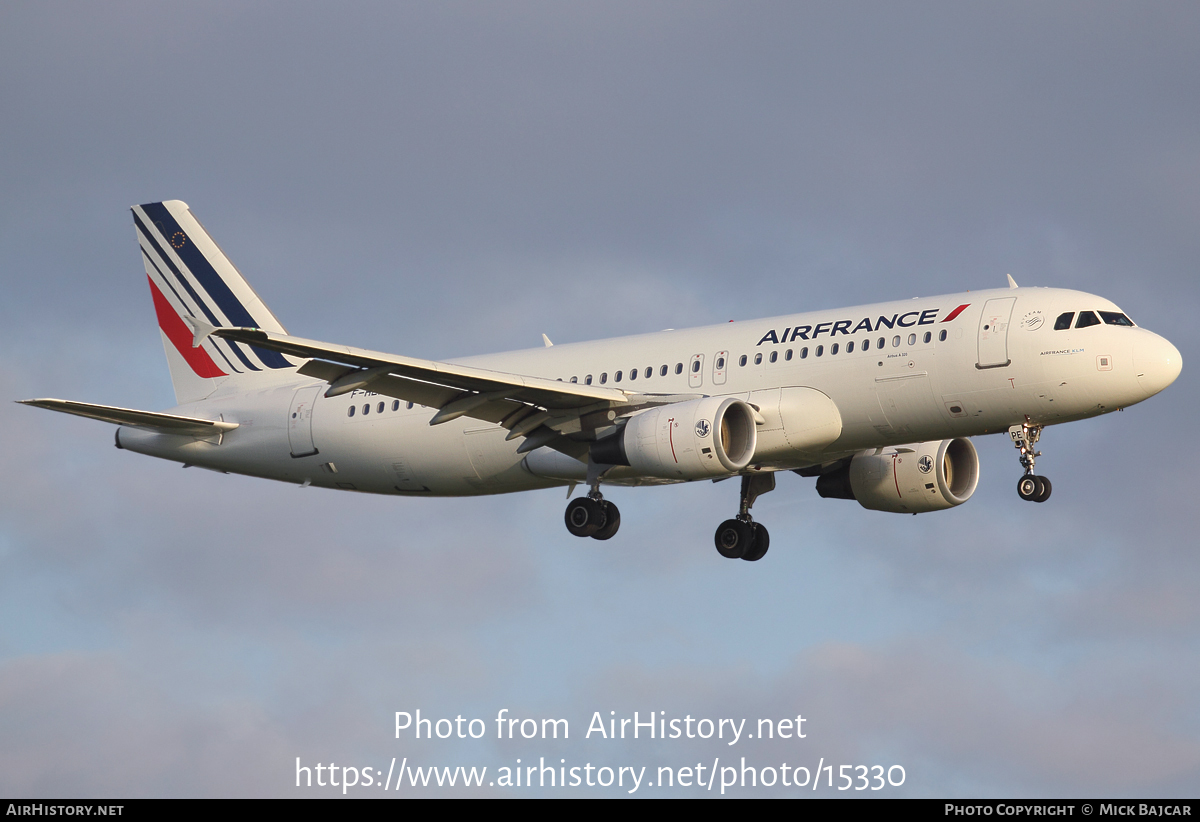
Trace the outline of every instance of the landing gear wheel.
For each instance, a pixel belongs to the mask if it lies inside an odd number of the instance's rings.
[[[747,551],[753,546],[753,530],[751,524],[737,519],[730,519],[722,523],[715,532],[715,544],[718,551],[724,558],[735,559],[742,558]]]
[[[1028,501],[1035,501],[1044,488],[1041,478],[1031,474],[1020,477],[1017,486],[1018,495],[1022,499]]]
[[[620,512],[616,505],[606,500],[598,502],[600,506],[603,510],[605,518],[604,525],[591,535],[595,540],[605,540],[609,539],[616,534],[620,526]]]
[[[749,547],[741,558],[746,561],[757,561],[763,557],[767,553],[770,543],[768,531],[764,526],[756,522],[750,523],[752,531],[752,541]]]
[[[1038,493],[1033,497],[1033,501],[1040,503],[1045,502],[1050,497],[1052,490],[1051,482],[1048,478],[1039,476],[1037,478],[1041,487]]]
[[[565,523],[569,532],[575,536],[584,537],[592,536],[601,530],[606,524],[605,511],[600,502],[586,497],[582,497],[573,500],[568,504],[565,514]]]

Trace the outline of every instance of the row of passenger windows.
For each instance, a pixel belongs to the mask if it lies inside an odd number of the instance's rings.
[[[860,351],[871,351],[872,341],[867,337],[857,344]],[[853,353],[856,349],[856,341],[851,340],[845,344],[845,353]],[[839,343],[832,343],[827,351],[831,355],[837,355],[841,349]],[[887,340],[884,336],[875,341],[875,348],[880,349],[887,347]],[[817,345],[813,353],[817,358],[824,355],[826,348],[822,345]],[[918,337],[916,333],[909,333],[907,341],[907,345],[916,345]],[[901,336],[897,335],[891,339],[891,347],[900,347],[902,340]],[[767,360],[771,363],[777,362],[779,355],[779,351],[771,351]],[[809,355],[809,347],[804,347],[799,350],[799,359],[806,359]],[[925,332],[921,338],[923,343],[929,343],[932,339],[932,332]],[[788,361],[793,358],[793,349],[787,349],[784,353],[783,360]],[[761,364],[763,357],[762,353],[756,353],[753,360],[756,365]],[[746,366],[748,360],[747,355],[742,355],[739,360],[739,366]],[[947,337],[947,331],[943,329],[938,336],[939,341],[945,341]],[[718,361],[718,369],[723,366]]]
[[[664,364],[659,367],[659,376],[666,377],[672,368],[668,365]],[[644,379],[652,378],[655,370],[653,366],[647,366],[644,370]],[[639,375],[639,368],[633,368],[628,373],[628,379],[632,381],[637,379]],[[610,377],[607,372],[600,373],[598,382],[605,385]],[[624,372],[618,370],[613,376],[613,382],[621,382],[624,376]],[[683,373],[683,363],[677,363],[674,367],[674,374],[679,375]],[[593,375],[586,375],[583,380],[585,384],[593,384]],[[700,367],[699,360],[692,363],[692,372],[698,372]],[[569,379],[571,383],[579,383],[579,377],[573,376]]]
[[[857,343],[853,340],[846,343],[843,350],[840,343],[832,343],[827,350],[830,355],[837,355],[841,349],[848,354],[856,350],[867,351],[873,347],[880,349],[887,347],[888,339],[880,336],[873,344],[869,337]],[[719,356],[715,364],[716,371],[725,370],[726,364],[724,356]],[[777,362],[781,353],[775,349],[766,356],[770,363]],[[815,357],[822,357],[826,352],[825,345],[818,345],[812,352]],[[783,360],[791,361],[797,352],[789,348],[783,352]],[[690,371],[697,374],[702,367],[699,359],[692,361]],[[636,368],[627,372],[627,378],[632,381],[638,378],[640,369]],[[648,379],[654,375],[655,367],[644,367],[643,378]],[[661,365],[658,370],[659,376],[665,377],[672,369],[667,365]],[[612,376],[614,382],[621,382],[626,375],[624,371],[617,371]],[[606,384],[610,378],[608,372],[602,372],[598,378],[598,384]],[[798,350],[799,359],[806,359],[810,353],[808,346]],[[910,333],[907,340],[908,345],[916,345],[919,336],[915,333]],[[900,347],[903,338],[896,334],[891,341],[891,347]],[[933,333],[926,331],[921,338],[923,343],[931,343]],[[760,352],[754,355],[754,365],[763,363],[764,354]],[[675,375],[683,374],[683,363],[676,363],[673,369]],[[749,361],[748,355],[741,355],[738,361],[740,367],[746,366]],[[593,384],[593,375],[588,374],[583,379],[583,383],[589,385]],[[938,341],[947,340],[947,331],[943,329],[938,335]],[[573,375],[569,381],[576,384],[580,381],[579,377]]]
[[[1096,312],[1090,311],[1081,311],[1075,323],[1074,327],[1078,329],[1100,324],[1102,320],[1104,324],[1129,327],[1135,327],[1132,322],[1124,313],[1103,311]],[[1071,328],[1072,321],[1076,312],[1065,312],[1057,318],[1054,326],[1055,330],[1063,330]]]
[[[381,401],[374,406],[374,412],[378,414],[383,414],[387,408],[388,403]],[[361,406],[361,415],[366,416],[372,413],[373,408],[372,403],[366,403]],[[392,400],[390,404],[391,410],[394,412],[399,410],[401,405],[401,400]],[[358,411],[358,406],[352,405],[348,408],[347,417],[354,417]],[[414,406],[413,402],[406,402],[406,408],[411,410]]]

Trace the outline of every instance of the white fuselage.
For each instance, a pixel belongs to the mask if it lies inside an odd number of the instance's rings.
[[[734,396],[762,409],[755,466],[773,470],[807,467],[871,448],[1000,432],[1022,422],[1049,425],[1098,415],[1137,403],[1168,386],[1180,372],[1180,354],[1168,341],[1142,328],[1105,324],[1055,330],[1055,319],[1065,312],[1121,311],[1108,300],[1081,292],[1046,288],[1018,288],[971,292],[479,356],[455,362],[512,373],[597,384],[649,394]],[[205,400],[176,408],[173,413],[239,424],[220,439],[201,440],[122,427],[117,444],[130,450],[215,469],[304,484],[376,493],[439,495],[502,493],[564,484],[565,479],[534,475],[501,426],[466,417],[430,427],[435,410],[363,391],[325,399],[325,383],[287,372],[253,391],[219,389]],[[818,454],[802,450],[790,451],[779,411],[781,389],[814,388],[832,400],[840,417],[840,434]],[[637,483],[625,468],[624,480]]]

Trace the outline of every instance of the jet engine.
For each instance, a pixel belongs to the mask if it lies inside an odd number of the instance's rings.
[[[709,397],[647,409],[632,415],[620,431],[593,444],[590,457],[594,463],[630,466],[641,475],[673,479],[703,479],[736,473],[747,466],[754,455],[757,439],[754,410],[744,401],[727,397]]]
[[[958,438],[866,452],[856,455],[838,469],[819,476],[816,485],[819,495],[826,498],[856,499],[864,508],[897,513],[918,513],[944,509],[960,505],[971,497],[978,483],[979,463],[976,450],[969,439]]]

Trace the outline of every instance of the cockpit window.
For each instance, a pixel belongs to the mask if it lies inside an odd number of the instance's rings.
[[[1070,329],[1072,320],[1074,317],[1074,312],[1067,312],[1060,315],[1057,319],[1054,326],[1054,330],[1061,330]]]
[[[1100,324],[1100,320],[1096,316],[1094,312],[1090,311],[1079,312],[1080,314],[1075,326],[1076,329],[1087,327]]]
[[[1130,327],[1135,326],[1127,316],[1122,313],[1116,312],[1098,311],[1105,324]]]

